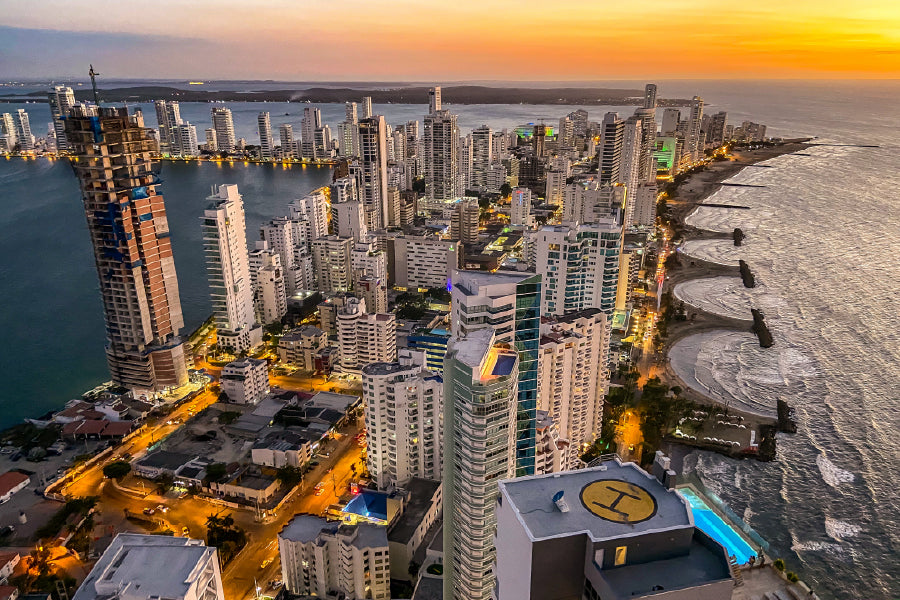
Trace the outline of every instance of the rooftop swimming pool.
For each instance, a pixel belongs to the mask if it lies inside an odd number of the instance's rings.
[[[695,526],[722,545],[726,550],[729,556],[735,556],[739,564],[746,564],[751,556],[756,556],[757,553],[739,533],[708,506],[705,501],[690,488],[679,488],[678,491],[690,504],[694,520]]]

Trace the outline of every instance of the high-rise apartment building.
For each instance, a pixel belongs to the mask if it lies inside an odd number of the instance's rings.
[[[655,109],[657,106],[657,86],[654,84],[645,84],[645,91],[643,107],[650,109]]]
[[[602,422],[603,400],[608,388],[608,353],[610,332],[606,315],[597,307],[552,318],[546,317],[542,320],[540,351],[538,363],[538,410],[547,412],[558,428],[559,438],[568,442],[574,450],[568,457],[570,463],[561,465],[563,469],[572,469],[583,448],[599,435]]]
[[[342,238],[332,235],[317,239],[312,242],[312,253],[314,270],[316,275],[316,289],[322,292],[344,292],[350,290],[352,283],[352,275],[350,257],[354,241],[350,238]]]
[[[487,124],[472,130],[472,162],[471,185],[474,189],[481,190],[487,189],[490,166],[494,159],[493,148],[493,131]]]
[[[73,600],[102,600],[115,597],[124,600],[155,600],[163,597],[172,600],[225,600],[217,548],[205,546],[200,540],[181,537],[120,533],[112,541],[73,596]]]
[[[588,112],[582,109],[579,109],[567,115],[567,117],[573,122],[573,133],[576,138],[584,138],[587,136],[588,128]]]
[[[476,245],[478,242],[480,207],[476,198],[465,197],[455,204],[452,209],[450,232],[451,239],[461,241],[465,246],[470,247]]]
[[[177,129],[183,122],[180,112],[180,104],[176,101],[157,100],[154,104],[156,113],[159,134],[160,152],[164,154],[169,153],[173,153],[180,145]]]
[[[481,329],[490,329],[495,332],[497,342],[504,343],[518,352],[518,405],[516,429],[516,474],[521,475],[533,473],[535,444],[535,414],[537,403],[537,364],[540,333],[542,275],[532,273],[456,271],[452,284],[452,334],[459,338]]]
[[[703,114],[703,101],[701,97],[696,96],[691,100],[690,113],[685,134],[685,154],[689,156],[691,161],[696,161],[703,155],[703,148],[701,142],[701,125]]]
[[[365,211],[362,203],[354,201],[347,202],[332,203],[331,207],[332,213],[332,221],[336,235],[343,238],[350,238],[355,241],[360,241],[366,238],[368,234],[368,229],[365,215]]]
[[[392,241],[393,261],[389,261],[393,269],[391,275],[394,286],[412,289],[445,288],[450,285],[453,272],[459,267],[460,247],[459,240],[446,240],[431,234],[431,236],[399,236]]]
[[[674,136],[678,130],[681,117],[680,108],[663,108],[663,115],[661,125],[661,132],[662,136]]]
[[[359,198],[365,207],[367,218],[367,224],[370,229],[378,229],[386,226],[388,219],[387,209],[388,199],[388,185],[386,131],[387,127],[383,115],[361,120],[358,125],[359,137],[359,162],[360,172],[358,184]]]
[[[553,225],[544,226],[531,235],[534,244],[535,270],[543,275],[541,302],[541,315],[562,315],[595,307],[609,315],[614,311],[619,277],[619,259],[622,241],[622,228],[614,218],[593,223]]]
[[[295,595],[312,595],[324,598],[339,597],[357,599],[390,600],[390,571],[389,546],[385,527],[366,523],[355,525],[343,525],[309,514],[298,514],[277,535],[282,568],[282,578],[287,591]]]
[[[249,254],[249,259],[252,287],[254,291],[254,301],[256,321],[265,325],[280,321],[287,311],[285,275],[281,263],[280,255],[275,251],[269,248],[266,241],[257,241],[255,249]]]
[[[604,116],[601,126],[601,139],[598,153],[599,163],[599,178],[601,183],[616,183],[621,182],[620,173],[621,159],[624,136],[624,127],[625,123],[616,112],[608,112]]]
[[[404,161],[410,171],[410,174],[413,179],[424,176],[423,167],[423,160],[421,142],[419,135],[419,123],[415,120],[411,120],[406,123],[404,127],[404,131],[406,138],[404,147],[406,152]]]
[[[284,159],[297,158],[298,156],[295,150],[293,127],[291,124],[283,124],[279,126],[279,135],[281,150],[281,157]]]
[[[170,153],[175,156],[190,157],[197,156],[199,152],[197,135],[195,126],[184,120],[181,124],[175,125],[172,129],[172,143],[170,149]]]
[[[3,143],[5,152],[12,152],[17,142],[17,129],[12,114],[8,113],[2,113],[0,116],[0,143]]]
[[[154,144],[148,130],[138,127],[123,108],[102,108],[96,117],[87,110],[76,107],[66,122],[66,137],[77,160],[72,164],[80,184],[89,231],[93,245],[107,332],[106,354],[112,380],[118,385],[134,390],[151,393],[188,382],[183,343],[177,334],[184,325],[164,200],[157,192],[158,178],[151,157]]]
[[[445,200],[454,199],[460,195],[457,184],[459,149],[459,133],[456,115],[451,114],[448,110],[439,110],[425,116],[424,125],[424,169],[426,194],[428,198]]]
[[[592,468],[500,482],[497,501],[496,576],[495,600],[534,600],[555,599],[617,600],[663,598],[674,600],[730,600],[736,590],[728,555],[723,547],[695,526],[690,503],[673,489],[675,473],[669,469],[669,461],[658,452],[652,476],[633,463],[610,460]]]
[[[593,223],[606,219],[617,217],[625,205],[626,199],[626,190],[625,186],[600,182],[594,179],[576,181],[565,186],[563,204],[563,222]]]
[[[429,89],[429,113],[432,114],[442,109],[441,100],[441,88],[438,86]]]
[[[443,379],[439,374],[427,369],[425,353],[404,349],[399,351],[397,362],[368,364],[362,367],[364,407],[367,436],[367,468],[378,488],[402,487],[413,477],[440,480],[442,476],[442,440],[441,425],[443,405]]]
[[[568,117],[564,117],[559,120],[559,128],[557,134],[557,145],[560,150],[574,148],[574,141],[575,137],[574,130],[574,122]]]
[[[519,357],[516,352],[497,339],[492,328],[482,328],[463,335],[455,334],[448,347],[444,365],[444,438],[443,515],[444,588],[443,597],[447,600],[486,600],[491,598],[495,578],[493,571],[495,552],[493,539],[496,528],[496,498],[498,481],[514,476],[516,469],[517,374]]]
[[[518,187],[513,190],[511,195],[510,216],[510,225],[514,227],[521,227],[527,229],[533,227],[532,208],[532,195],[531,190],[527,188]]]
[[[216,132],[214,128],[206,128],[205,131],[205,150],[208,152],[216,152],[218,144],[217,143],[217,136]]]
[[[316,142],[316,132],[322,129],[321,111],[316,107],[305,107],[303,110],[303,116],[301,120],[301,154],[302,158],[310,160],[320,158]]]
[[[18,109],[15,114],[16,139],[20,146],[20,151],[25,152],[30,152],[35,150],[35,142],[30,125],[30,121],[28,113],[23,109]]]
[[[707,132],[706,139],[707,143],[712,143],[718,145],[720,145],[725,142],[725,132],[727,124],[727,113],[723,111],[719,111],[711,116]]]
[[[274,159],[275,155],[274,141],[272,135],[270,112],[259,112],[258,119],[258,131],[260,143],[260,157],[265,160],[270,160]]]
[[[644,149],[643,145],[642,122],[639,117],[633,116],[625,120],[623,134],[623,141],[619,176],[626,189],[626,196],[624,221],[629,227],[633,216],[638,184],[641,180],[640,175]]]
[[[219,345],[237,354],[249,349],[262,341],[262,329],[255,325],[254,293],[251,276],[246,235],[243,201],[236,184],[220,185],[217,191],[206,200],[211,203],[202,216],[204,248],[213,312],[218,332],[217,336]]]
[[[67,152],[69,148],[66,138],[65,133],[64,117],[67,117],[71,109],[75,104],[75,98],[72,88],[65,86],[55,86],[53,90],[49,92],[48,97],[56,140],[57,152]]]
[[[211,115],[213,126],[216,132],[217,150],[221,152],[231,153],[235,151],[236,145],[236,139],[232,114],[231,110],[225,107],[213,107],[211,110]]]
[[[346,303],[337,313],[336,323],[340,353],[340,367],[343,372],[359,374],[364,365],[377,362],[394,362],[397,358],[396,335],[396,316],[391,313],[368,314],[364,300],[348,297]]]
[[[363,97],[361,105],[362,111],[362,119],[370,119],[373,115],[372,99],[369,95],[365,97]]]

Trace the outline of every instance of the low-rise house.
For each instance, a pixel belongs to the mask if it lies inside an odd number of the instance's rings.
[[[93,404],[79,400],[71,400],[66,404],[66,408],[60,411],[53,416],[53,422],[64,425],[75,421],[103,419],[105,415],[94,408]]]
[[[264,505],[274,498],[279,488],[279,482],[275,478],[245,471],[224,482],[210,483],[209,488],[211,492],[220,496],[229,497],[256,503],[260,505]]]
[[[147,455],[133,464],[133,469],[136,474],[142,477],[150,479],[156,479],[165,473],[174,476],[178,469],[192,460],[190,455],[162,450],[147,454]]]
[[[5,584],[10,576],[12,575],[15,568],[19,563],[21,559],[19,552],[4,552],[0,554],[0,583]]]
[[[94,439],[120,439],[127,435],[133,430],[134,424],[132,421],[110,421],[103,419],[91,419],[89,420],[80,420],[71,422],[64,425],[61,434],[65,438],[73,440]]]
[[[276,468],[280,468],[284,466],[290,466],[298,468],[307,463],[312,458],[312,448],[319,438],[309,434],[305,435],[290,431],[278,431],[270,433],[255,443],[251,451],[251,460],[254,464]]]
[[[28,486],[30,483],[30,478],[26,475],[17,471],[10,471],[0,475],[0,504],[8,502],[14,494]]]

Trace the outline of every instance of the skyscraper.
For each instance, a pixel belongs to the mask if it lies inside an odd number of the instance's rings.
[[[366,119],[373,117],[372,99],[370,96],[365,96],[362,101],[362,118]]]
[[[65,152],[69,149],[65,134],[65,129],[63,117],[67,116],[70,110],[75,104],[74,92],[70,87],[62,86],[55,86],[53,90],[48,94],[48,98],[56,137],[57,152]]]
[[[442,435],[440,426],[443,406],[443,380],[439,374],[427,369],[425,352],[402,349],[399,353],[397,362],[367,364],[362,369],[366,428],[367,432],[367,467],[378,488],[385,489],[391,486],[404,486],[413,476],[439,481],[442,476]]]
[[[657,87],[655,84],[648,83],[645,87],[644,103],[643,108],[654,109],[657,107]]]
[[[522,227],[528,230],[532,225],[532,218],[531,214],[532,206],[532,194],[530,189],[518,187],[513,190],[511,195],[510,218],[510,225],[514,227]]]
[[[614,218],[593,223],[553,225],[544,226],[534,233],[535,270],[543,275],[541,303],[541,315],[561,315],[591,308],[598,308],[608,315],[614,312],[619,275],[619,256],[621,249],[621,227]]]
[[[454,240],[458,240],[467,247],[475,246],[478,242],[480,207],[476,198],[467,197],[460,200],[453,208],[453,212],[451,218],[450,237]]]
[[[321,111],[316,107],[305,107],[303,110],[303,116],[301,120],[301,156],[305,159],[313,159],[318,158],[316,140],[316,131],[322,128]]]
[[[624,134],[624,122],[616,112],[608,112],[604,116],[601,126],[601,139],[599,153],[599,175],[601,183],[621,183],[620,174],[621,157]]]
[[[154,143],[147,130],[136,126],[124,108],[103,108],[95,118],[88,110],[77,107],[66,121],[66,136],[76,160],[72,164],[80,183],[89,232],[92,238],[107,331],[107,359],[112,379],[117,385],[143,392],[155,392],[188,382],[183,343],[178,336],[183,320],[164,200],[157,192],[158,179],[150,156]]]
[[[258,130],[260,142],[260,157],[267,160],[274,159],[274,143],[272,135],[270,113],[266,112],[260,112],[258,116]]]
[[[495,554],[493,539],[496,527],[496,497],[499,480],[510,478],[515,474],[515,436],[518,354],[496,339],[493,329],[487,328],[465,334],[455,333],[448,346],[444,364],[444,452],[443,503],[444,599],[449,600],[488,600],[494,587],[493,567]]]
[[[457,188],[458,161],[459,155],[459,133],[456,115],[451,114],[448,110],[440,110],[425,116],[424,127],[424,162],[426,195],[431,199],[452,199],[459,196],[460,192]]]
[[[215,107],[211,109],[211,115],[213,127],[216,131],[217,147],[217,151],[230,153],[234,152],[236,145],[236,139],[232,114],[231,110],[225,107]]]
[[[456,271],[452,283],[452,334],[458,338],[480,329],[492,329],[496,335],[496,341],[504,343],[518,351],[518,410],[516,422],[516,474],[523,475],[534,473],[535,417],[537,398],[537,365],[540,334],[542,274],[500,271],[492,273],[472,271]]]
[[[16,136],[22,152],[29,152],[34,150],[34,137],[30,125],[30,121],[28,113],[23,109],[18,109],[15,114]]]
[[[198,144],[196,127],[185,121],[172,128],[172,144],[170,152],[174,155],[188,157],[198,155]]]
[[[176,129],[182,122],[179,103],[174,101],[159,100],[155,102],[155,108],[159,132],[160,152],[164,154],[173,153],[178,144]]]
[[[442,109],[441,102],[441,88],[438,86],[429,89],[429,113],[432,114]]]
[[[17,142],[17,129],[12,114],[8,113],[2,113],[0,116],[0,138],[5,145],[5,152],[12,152]]]
[[[214,128],[206,128],[205,131],[205,148],[207,152],[217,152],[217,136],[216,132]]]
[[[293,126],[289,124],[282,124],[279,128],[279,134],[281,149],[281,155],[283,159],[295,158],[294,143]]]
[[[703,115],[703,101],[701,97],[696,96],[692,99],[685,137],[685,151],[690,157],[691,161],[696,161],[703,153],[703,149],[700,141],[701,135],[701,123]]]
[[[358,183],[359,199],[363,204],[366,211],[368,229],[378,229],[386,226],[388,219],[388,187],[386,133],[386,125],[383,115],[362,119],[358,124],[359,138],[359,155],[360,179]]]
[[[481,191],[487,188],[490,166],[494,158],[493,147],[493,131],[487,124],[472,130],[472,161],[471,184],[473,188]]]
[[[211,203],[202,216],[204,247],[213,312],[218,332],[219,346],[230,348],[234,354],[247,350],[261,341],[262,334],[261,329],[253,327],[256,322],[245,226],[245,217],[242,198],[236,184],[219,185],[217,192],[206,199]]]

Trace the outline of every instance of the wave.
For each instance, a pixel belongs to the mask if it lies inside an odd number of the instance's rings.
[[[862,531],[862,527],[854,524],[826,517],[825,522],[825,529],[828,536],[839,542],[846,538],[854,537]]]
[[[832,487],[836,488],[845,483],[852,483],[855,479],[855,475],[851,472],[840,468],[835,465],[823,454],[819,454],[816,459],[816,463],[825,482]]]

